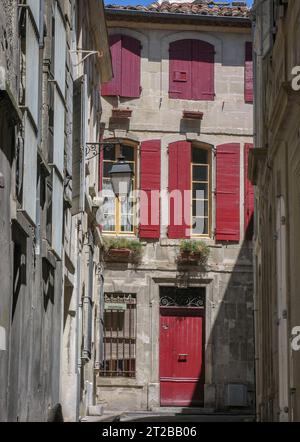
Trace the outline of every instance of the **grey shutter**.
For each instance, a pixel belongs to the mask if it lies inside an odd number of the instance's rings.
[[[67,49],[66,40],[66,31],[64,21],[60,11],[58,5],[56,5],[55,16],[55,46],[54,69],[54,77],[60,89],[63,96],[65,96],[65,87],[66,65],[66,47]]]
[[[94,279],[94,242],[92,233],[89,230],[89,243],[88,247],[89,251],[88,272],[88,292],[84,299],[85,324],[84,342],[83,351],[83,357],[87,359],[91,359],[92,343],[93,317],[93,301]]]
[[[61,179],[53,168],[53,181],[52,204],[52,249],[60,259],[62,254],[62,249],[63,221],[63,183]]]
[[[40,2],[41,4],[40,0],[27,0],[27,4],[30,8],[31,12],[35,22],[37,29],[39,29],[40,23]]]
[[[23,210],[27,213],[28,216],[35,224],[36,220],[36,200],[37,178],[37,135],[35,130],[32,125],[27,113],[25,113],[24,116],[25,143],[24,146],[24,159],[23,182],[23,189],[22,206]]]
[[[86,74],[74,82],[73,109],[73,147],[72,170],[72,214],[74,215],[84,211],[85,185],[85,153],[87,134],[87,83]]]
[[[53,140],[53,162],[62,176],[63,176],[64,162],[64,151],[65,129],[65,107],[60,95],[56,89],[54,91],[54,117]]]
[[[36,126],[38,126],[38,107],[39,75],[39,41],[38,36],[35,31],[31,19],[30,14],[27,14],[26,31],[26,97],[26,105],[31,115]]]

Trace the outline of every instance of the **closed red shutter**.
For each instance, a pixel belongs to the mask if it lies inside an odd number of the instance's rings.
[[[137,98],[140,96],[140,67],[141,45],[140,41],[132,37],[123,35],[122,38],[122,66],[121,95],[122,97]]]
[[[253,236],[254,218],[254,188],[252,184],[248,178],[248,163],[249,151],[253,148],[253,144],[245,144],[244,153],[244,160],[245,190],[245,201],[244,203],[245,217],[244,221],[245,225],[245,237],[247,240],[251,240]]]
[[[160,238],[160,188],[161,166],[161,144],[160,140],[150,140],[142,142],[141,147],[140,170],[140,188],[141,192],[140,205],[140,225],[139,234],[141,238]]]
[[[252,43],[250,42],[246,42],[245,47],[245,102],[248,103],[253,103],[253,60],[252,47]]]
[[[191,99],[191,85],[192,81],[191,74],[192,46],[192,40],[187,39],[183,40],[180,40],[170,43],[169,56],[169,98],[187,99]]]
[[[104,147],[101,143],[100,147],[99,162],[99,182],[98,187],[99,191],[102,191],[103,189],[103,170],[104,152]],[[104,142],[103,141],[103,131],[102,129],[100,136],[100,143]]]
[[[240,145],[236,143],[219,145],[217,148],[216,175],[216,182],[217,186],[216,191],[216,241],[240,241]]]
[[[191,143],[184,141],[172,143],[169,146],[169,189],[170,201],[169,205],[170,215],[168,234],[170,239],[186,238],[190,237],[190,230],[191,222],[190,218],[191,212]]]
[[[112,61],[113,71],[113,79],[107,83],[102,85],[102,90],[101,92],[102,96],[119,96],[121,93],[121,72],[122,68],[121,63],[122,41],[121,35],[111,35],[109,39]]]
[[[192,80],[191,82],[192,86],[191,99],[196,100],[200,100],[213,101],[215,96],[214,85],[214,55],[215,53],[214,46],[209,43],[199,40],[192,40]]]

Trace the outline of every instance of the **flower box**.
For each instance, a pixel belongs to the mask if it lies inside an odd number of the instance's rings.
[[[177,257],[177,263],[188,263],[200,265],[200,264],[204,265],[207,261],[209,254],[209,249],[207,245],[203,241],[189,240],[185,240],[181,242],[180,247],[179,253]]]
[[[110,249],[108,253],[113,256],[119,256],[126,257],[130,256],[131,252],[131,250],[129,249]]]
[[[188,119],[198,120],[202,120],[203,118],[203,112],[189,111],[183,111],[183,118]]]
[[[114,118],[121,119],[125,119],[130,118],[132,114],[132,110],[130,109],[113,109],[112,112],[112,117]]]
[[[184,251],[180,253],[180,255],[181,261],[196,262],[198,262],[202,260],[202,257],[200,253],[190,252],[189,252]]]

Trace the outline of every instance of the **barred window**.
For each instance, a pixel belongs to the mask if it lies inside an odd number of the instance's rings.
[[[104,359],[100,372],[100,376],[111,377],[135,377],[136,367],[136,294],[110,293],[105,293],[104,326]]]

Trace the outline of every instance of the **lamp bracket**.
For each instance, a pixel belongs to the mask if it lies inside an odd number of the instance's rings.
[[[103,55],[103,51],[87,50],[79,49],[75,49],[77,50],[72,50],[68,51],[71,53],[82,54],[86,54],[79,63],[73,65],[76,67],[83,63],[84,63],[84,61],[92,55],[98,55],[99,58],[102,58],[104,54]]]

